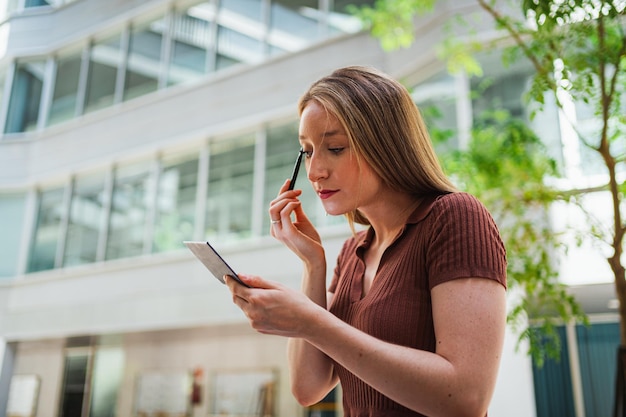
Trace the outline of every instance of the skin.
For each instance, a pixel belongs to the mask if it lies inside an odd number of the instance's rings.
[[[270,218],[281,222],[272,225],[272,236],[281,241],[301,259],[304,267],[301,292],[253,275],[239,274],[240,278],[254,288],[246,288],[225,277],[234,301],[247,316],[253,328],[262,333],[289,337],[288,350],[292,392],[301,405],[311,405],[321,400],[338,382],[330,357],[338,362],[371,386],[400,404],[429,416],[485,416],[494,389],[503,343],[506,311],[504,287],[495,281],[477,278],[455,280],[436,286],[432,291],[433,318],[437,341],[435,353],[391,344],[375,338],[350,326],[327,311],[327,303],[333,296],[326,291],[326,266],[325,255],[319,235],[305,214],[298,199],[301,190],[288,191],[288,179],[270,205]],[[395,239],[418,202],[413,197],[390,190],[362,159],[360,164],[339,121],[313,100],[304,108],[300,123],[300,142],[306,154],[305,164],[309,181],[320,197],[327,213],[338,216],[357,208],[366,215],[375,231],[375,238],[365,257],[366,268],[364,294],[369,291],[382,254]]]

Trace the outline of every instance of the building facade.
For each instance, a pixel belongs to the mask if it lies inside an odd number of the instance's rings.
[[[10,415],[49,417],[268,415],[272,416],[340,415],[340,392],[314,408],[303,410],[290,395],[283,338],[259,335],[250,330],[242,313],[232,304],[228,292],[181,243],[186,240],[211,240],[234,268],[297,287],[301,270],[297,258],[269,236],[268,204],[290,172],[298,150],[296,101],[310,83],[338,67],[355,64],[373,65],[404,81],[420,106],[437,105],[443,112],[439,123],[456,130],[458,146],[466,142],[473,115],[498,100],[515,115],[526,115],[521,96],[532,73],[530,67],[502,68],[495,57],[483,56],[493,83],[478,99],[469,94],[480,80],[448,75],[434,47],[445,38],[442,22],[458,10],[474,13],[469,1],[448,2],[416,27],[417,39],[412,48],[386,53],[351,14],[349,4],[369,1],[323,0],[11,0],[5,4],[6,16],[0,30],[2,53],[0,68],[0,330],[1,341],[0,409]],[[500,378],[491,411],[493,415],[530,416],[536,413],[532,366],[524,352],[516,349],[514,335],[508,335]],[[322,233],[330,267],[350,230],[342,219],[327,217],[301,174],[304,208]],[[594,170],[594,164],[577,164],[561,150],[566,139],[554,105],[533,121],[557,159],[574,170]],[[609,310],[607,321],[617,321]],[[591,280],[606,280],[602,273]]]

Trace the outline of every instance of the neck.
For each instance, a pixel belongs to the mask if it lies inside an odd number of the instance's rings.
[[[421,200],[414,196],[403,194],[398,194],[394,198],[386,199],[381,199],[382,203],[374,209],[363,211],[375,232],[375,240],[379,243],[384,243],[388,244],[393,241],[404,226],[409,217],[418,205]]]

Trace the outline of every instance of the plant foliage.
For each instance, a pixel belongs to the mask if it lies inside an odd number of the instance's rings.
[[[568,121],[583,145],[597,154],[605,169],[604,180],[591,187],[579,188],[574,180],[567,189],[550,187],[551,179],[559,175],[537,137],[522,122],[496,111],[484,115],[475,126],[469,148],[444,157],[444,165],[463,187],[481,198],[497,218],[507,247],[509,262],[509,286],[521,290],[509,313],[509,323],[520,332],[520,340],[529,340],[530,352],[539,365],[547,355],[553,357],[560,347],[555,325],[570,320],[585,321],[584,313],[558,280],[556,259],[565,248],[559,235],[551,230],[548,215],[551,206],[558,201],[577,204],[589,193],[600,191],[610,195],[612,224],[603,226],[588,212],[588,230],[579,233],[580,241],[594,239],[610,249],[609,264],[614,275],[620,307],[622,345],[626,345],[626,285],[622,254],[626,226],[623,213],[626,171],[626,103],[622,100],[626,87],[626,0],[524,0],[520,3],[491,0],[474,0],[474,11],[468,14],[467,7],[456,13],[453,2],[441,0],[378,0],[373,7],[362,7],[358,12],[385,49],[408,47],[413,43],[416,25],[425,13],[430,13],[437,9],[457,24],[463,22],[463,37],[450,35],[440,44],[440,55],[448,64],[449,71],[464,71],[469,75],[481,75],[481,70],[474,53],[487,49],[501,49],[504,65],[514,65],[521,57],[530,62],[535,72],[526,98],[533,103],[535,111],[541,110],[547,96],[552,95],[560,109],[575,103],[584,103],[592,110],[597,122],[592,128],[581,129],[574,119]],[[500,35],[488,39],[472,39],[472,24],[485,25],[485,19],[473,19],[477,13],[487,14]],[[529,325],[523,318],[536,320]]]

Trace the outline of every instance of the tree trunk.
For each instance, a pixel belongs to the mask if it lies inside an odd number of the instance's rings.
[[[614,417],[626,417],[626,346],[622,345],[618,347],[617,356],[617,371],[615,385]]]

